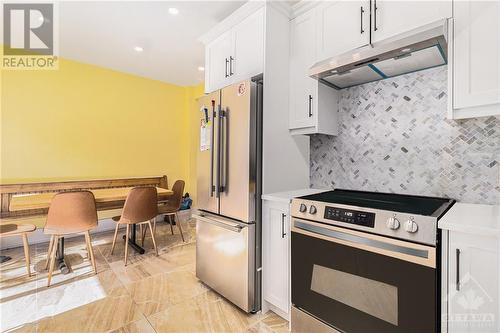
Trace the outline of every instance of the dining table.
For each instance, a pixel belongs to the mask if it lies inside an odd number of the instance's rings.
[[[98,219],[105,219],[120,215],[125,200],[128,194],[133,187],[119,187],[117,188],[112,188],[94,189],[90,190],[94,195],[97,207],[104,205],[112,204],[112,209],[108,209],[98,210]],[[58,192],[46,192],[44,193],[39,193],[17,194],[12,196],[9,207],[9,211],[23,211],[33,209],[46,209],[50,207],[50,203],[52,199]],[[64,258],[64,237],[60,237],[57,250],[57,266],[62,274],[67,274],[70,270]],[[138,254],[143,254],[146,250],[136,243],[136,225],[133,223],[129,237],[129,244]],[[158,201],[166,201],[173,194],[173,190],[157,187]],[[42,228],[45,224],[45,217],[38,217],[34,223],[38,228]],[[19,223],[23,223],[21,218]],[[123,238],[128,237],[125,234]]]

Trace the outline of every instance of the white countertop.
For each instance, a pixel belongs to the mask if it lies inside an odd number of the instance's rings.
[[[438,226],[440,229],[491,236],[496,236],[500,237],[500,205],[486,205],[476,204],[456,203],[439,221]]]
[[[302,189],[280,192],[272,193],[268,194],[264,194],[260,197],[264,200],[277,201],[277,202],[290,203],[293,198],[308,195],[323,192],[328,190],[324,189],[313,189],[309,188],[307,189]]]

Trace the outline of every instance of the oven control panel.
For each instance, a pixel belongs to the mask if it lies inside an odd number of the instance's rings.
[[[347,223],[373,228],[375,224],[375,213],[358,211],[339,208],[326,206],[324,212],[324,218],[327,219]]]

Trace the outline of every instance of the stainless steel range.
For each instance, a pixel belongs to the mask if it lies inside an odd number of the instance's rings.
[[[291,271],[292,277],[292,332],[405,333],[440,332],[440,234],[436,223],[454,203],[452,199],[344,190],[335,190],[297,198],[292,201]]]

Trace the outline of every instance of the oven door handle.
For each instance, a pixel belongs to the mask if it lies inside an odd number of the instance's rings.
[[[294,232],[340,244],[379,254],[430,267],[436,268],[436,249],[433,247],[408,242],[362,232],[330,226],[299,219],[293,219],[292,232]]]

